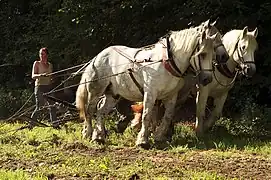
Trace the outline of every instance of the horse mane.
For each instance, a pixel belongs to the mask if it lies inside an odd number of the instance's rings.
[[[223,36],[222,40],[225,47],[228,52],[229,56],[232,56],[235,50],[237,44],[243,32],[243,30],[239,30],[235,29],[228,32]],[[258,45],[256,39],[252,34],[248,33],[247,36],[249,39],[249,44],[250,46],[254,46],[255,48],[256,49]]]
[[[198,42],[198,38],[201,37],[201,32],[195,31],[197,30],[192,29],[188,28],[190,29],[186,29],[178,31],[170,31],[167,35],[171,38],[169,38],[171,45],[170,44],[170,49],[172,52],[176,52],[180,50],[181,50],[184,52],[189,52],[193,51],[196,46]]]
[[[217,27],[213,25],[211,28],[208,29],[212,32],[209,34],[213,35],[213,34],[217,33],[216,39],[217,38],[219,38],[221,40],[223,36],[222,35],[218,29],[216,28]],[[190,27],[190,29],[195,29],[196,31],[203,32],[205,30],[204,23],[203,21],[199,26],[194,27]]]

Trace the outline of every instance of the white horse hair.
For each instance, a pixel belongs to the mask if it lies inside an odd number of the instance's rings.
[[[212,59],[214,51],[213,42],[217,35],[211,36],[207,36],[205,31],[199,32],[193,29],[186,29],[184,30],[171,32],[168,37],[168,43],[165,48],[169,47],[168,51],[176,65],[175,71],[181,72],[180,77],[173,76],[173,72],[164,67],[171,60],[165,59],[158,54],[153,55],[156,62],[149,62],[137,63],[128,58],[134,55],[131,51],[136,51],[140,48],[132,48],[124,46],[111,46],[105,49],[96,56],[86,68],[81,78],[80,84],[76,93],[76,106],[80,112],[80,116],[84,121],[83,137],[90,137],[92,134],[92,139],[100,142],[104,142],[105,138],[104,115],[107,115],[117,103],[116,96],[120,96],[131,101],[139,101],[143,100],[144,107],[142,119],[142,126],[137,138],[136,144],[145,147],[149,147],[149,125],[151,117],[151,112],[156,100],[162,100],[166,110],[162,121],[155,134],[156,141],[162,141],[166,139],[164,133],[171,121],[173,114],[178,91],[181,89],[184,83],[183,76],[190,64],[196,72],[198,72],[199,83],[206,85],[212,81]],[[95,111],[97,116],[94,130],[92,133],[92,125],[91,120]],[[106,97],[96,106],[102,94]],[[140,90],[140,86],[143,90],[143,95]],[[191,57],[196,57],[191,62]]]

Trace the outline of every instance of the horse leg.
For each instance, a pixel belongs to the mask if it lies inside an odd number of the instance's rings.
[[[212,127],[215,123],[216,120],[221,116],[223,107],[227,97],[228,93],[227,91],[226,93],[225,93],[221,96],[217,98],[214,99],[214,105],[215,107],[211,113],[210,117],[207,120],[204,124],[204,131],[206,131]]]
[[[150,145],[149,144],[150,124],[152,112],[152,110],[154,106],[156,98],[156,96],[152,96],[150,93],[146,92],[145,91],[144,97],[143,106],[142,123],[140,132],[138,134],[136,144],[138,146],[140,146],[145,149],[148,149]]]
[[[118,101],[116,98],[115,100],[111,94],[105,94],[105,95],[99,102],[97,106],[97,115],[95,127],[92,136],[92,140],[100,143],[104,143],[105,141],[105,122],[104,117],[109,114],[116,105]]]
[[[197,92],[196,105],[196,120],[195,129],[197,136],[202,136],[204,131],[204,123],[205,113],[206,105],[208,97],[208,89],[207,87],[203,87]]]
[[[175,95],[171,98],[163,101],[164,107],[165,107],[165,111],[162,119],[160,124],[157,128],[155,132],[155,141],[159,143],[159,142],[163,142],[167,141],[167,136],[169,131],[170,125],[171,127],[171,122],[173,118],[175,109],[175,106],[178,94],[176,92],[176,95]]]
[[[131,121],[133,118],[133,113],[131,107],[131,105],[134,103],[123,98],[121,98],[118,102],[116,106],[116,108],[120,116],[120,118],[118,122],[116,122],[116,132],[119,133],[123,133],[128,126],[128,125]]]

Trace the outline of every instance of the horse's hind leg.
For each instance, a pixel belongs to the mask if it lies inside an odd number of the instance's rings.
[[[91,104],[88,105],[87,112],[85,112],[86,114],[84,119],[84,123],[82,133],[83,138],[90,138],[92,135],[93,130],[92,125],[93,114],[95,113],[96,109],[96,105],[99,99],[97,97],[96,99],[91,101]]]
[[[97,106],[97,115],[96,122],[92,137],[92,140],[100,143],[104,143],[105,139],[105,124],[104,120],[105,116],[109,114],[116,105],[118,101],[118,100],[113,98],[113,96],[109,94],[105,94],[103,98],[99,102]]]

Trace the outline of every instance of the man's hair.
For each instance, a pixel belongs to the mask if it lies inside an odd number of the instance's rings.
[[[49,53],[47,47],[42,47],[44,48],[41,48],[39,52],[45,51],[45,52],[48,56]]]

